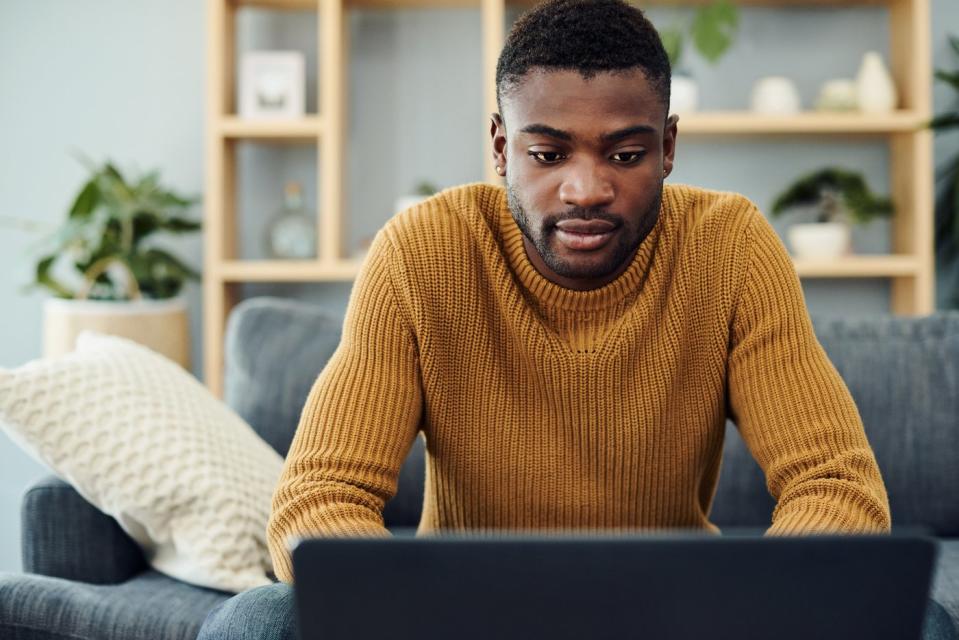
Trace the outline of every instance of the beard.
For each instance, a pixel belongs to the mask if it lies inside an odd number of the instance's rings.
[[[659,181],[655,197],[640,217],[632,221],[598,208],[574,207],[565,212],[544,215],[538,229],[534,229],[513,185],[507,180],[507,202],[514,220],[524,236],[535,248],[545,264],[554,272],[562,277],[588,279],[605,277],[615,272],[638,248],[651,231],[658,220],[662,195],[663,181]],[[615,244],[603,260],[580,263],[568,260],[554,251],[552,243],[556,230],[556,223],[571,218],[602,219],[622,226]]]

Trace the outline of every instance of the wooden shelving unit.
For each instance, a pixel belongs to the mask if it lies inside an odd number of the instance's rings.
[[[204,366],[206,383],[215,394],[222,394],[223,337],[227,316],[237,300],[237,284],[251,282],[315,282],[352,281],[358,272],[362,259],[347,257],[342,244],[345,158],[343,132],[347,130],[345,71],[349,66],[347,18],[350,8],[478,7],[482,29],[484,100],[485,112],[495,112],[495,65],[505,37],[506,0],[208,0],[207,182],[206,187],[204,287]],[[888,6],[892,71],[900,92],[901,109],[889,115],[829,114],[808,113],[793,117],[764,117],[742,112],[698,113],[680,118],[680,135],[707,138],[769,136],[840,138],[851,137],[880,137],[890,144],[890,185],[897,212],[892,224],[892,255],[857,255],[829,262],[796,261],[797,273],[803,278],[883,278],[891,280],[892,312],[903,314],[926,314],[934,309],[933,194],[932,133],[925,127],[931,116],[931,85],[930,18],[928,0],[737,0],[737,4],[779,7]],[[318,150],[318,258],[307,261],[244,261],[237,256],[235,184],[236,144],[245,141],[316,145]],[[319,113],[294,122],[245,121],[235,116],[234,39],[236,13],[247,8],[315,11],[319,41]],[[710,0],[650,0],[649,5],[698,5]],[[502,183],[487,161],[485,180]],[[520,7],[533,3],[521,0]]]

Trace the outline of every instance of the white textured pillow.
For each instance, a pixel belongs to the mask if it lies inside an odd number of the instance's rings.
[[[125,531],[144,548],[148,562],[160,572],[197,585],[235,592],[270,583],[266,574],[272,567],[265,537],[273,490],[282,468],[282,459],[253,429],[181,367],[147,348],[123,338],[84,331],[77,339],[77,351],[61,357],[33,361],[13,370],[0,370],[0,426],[20,445],[70,483],[91,503],[117,520]]]

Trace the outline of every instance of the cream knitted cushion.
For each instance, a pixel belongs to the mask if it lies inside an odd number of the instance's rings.
[[[0,426],[21,446],[71,484],[85,499],[117,520],[125,531],[144,549],[148,562],[160,572],[197,585],[235,592],[270,583],[266,575],[272,566],[265,539],[272,494],[283,460],[252,428],[177,364],[127,339],[84,331],[78,338],[76,351],[61,357],[33,361],[13,370],[0,370]]]

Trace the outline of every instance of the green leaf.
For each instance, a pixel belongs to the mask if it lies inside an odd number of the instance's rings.
[[[959,37],[951,35],[948,35],[948,39],[953,50],[956,55],[959,55]]]
[[[664,29],[659,32],[661,41],[667,54],[670,64],[673,70],[678,68],[681,61],[683,50],[683,36],[682,31],[678,28],[673,27]]]
[[[50,271],[58,256],[54,254],[42,258],[37,265],[36,270],[36,284],[45,287],[54,293],[56,296],[64,298],[72,298],[74,293],[51,276]]]
[[[711,63],[716,63],[731,45],[738,28],[738,10],[729,0],[720,0],[712,4],[701,7],[696,12],[691,29],[694,44],[699,52]]]
[[[161,223],[161,228],[172,233],[178,234],[188,232],[196,231],[202,229],[202,222],[184,218],[174,217],[171,216]]]
[[[96,179],[90,179],[84,186],[79,193],[69,211],[69,218],[87,218],[100,202],[100,196],[97,184]]]
[[[888,198],[877,196],[871,192],[860,174],[833,167],[829,167],[809,174],[799,179],[778,196],[774,202],[772,209],[773,215],[779,215],[789,208],[806,205],[817,205],[821,207],[830,201],[825,198],[829,193],[840,197],[852,221],[863,223],[877,217],[885,217],[893,214],[893,202]]]
[[[959,89],[959,71],[953,72],[948,72],[944,70],[935,70],[934,77],[938,80],[948,84],[958,91]]]
[[[936,116],[931,122],[929,126],[935,130],[948,129],[954,127],[959,126],[959,112],[947,113]]]

